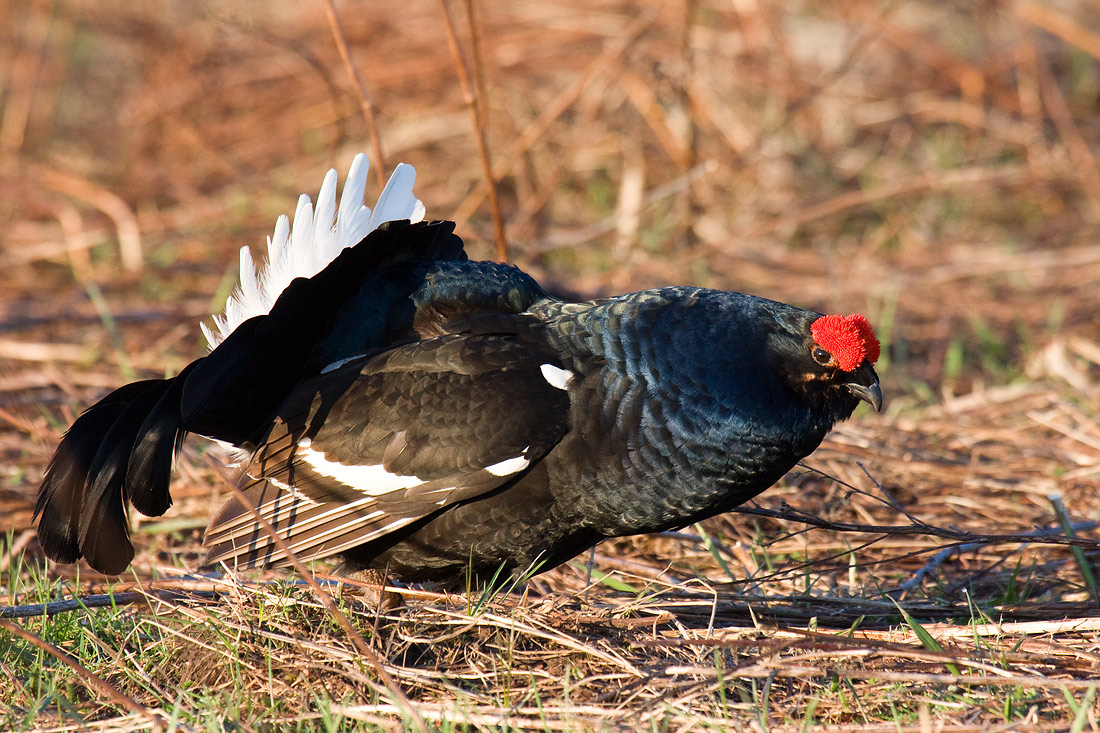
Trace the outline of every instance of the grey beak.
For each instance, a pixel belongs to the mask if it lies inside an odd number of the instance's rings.
[[[877,411],[881,411],[882,401],[882,394],[879,382],[876,377],[870,385],[863,385],[856,383],[847,383],[845,385],[850,392],[859,399],[868,403]]]

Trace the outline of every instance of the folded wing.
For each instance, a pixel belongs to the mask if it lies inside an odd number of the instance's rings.
[[[569,396],[559,383],[564,367],[546,350],[508,335],[448,334],[342,364],[303,384],[286,403],[265,440],[254,453],[242,489],[247,498],[296,555],[305,560],[327,556],[365,544],[449,506],[510,485],[547,454],[568,430]],[[234,497],[215,515],[207,531],[208,563],[226,562],[240,566],[281,566],[289,564],[288,552],[280,549],[240,500]]]

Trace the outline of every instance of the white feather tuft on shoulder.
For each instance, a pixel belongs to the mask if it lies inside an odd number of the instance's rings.
[[[417,222],[425,217],[424,205],[413,195],[416,172],[412,166],[403,163],[397,166],[379,197],[373,211],[363,204],[369,164],[365,155],[360,153],[353,159],[337,210],[336,197],[337,172],[329,169],[319,192],[315,211],[308,196],[303,194],[299,199],[292,228],[286,215],[278,217],[273,235],[267,239],[267,265],[261,271],[254,262],[248,247],[242,247],[240,254],[240,283],[227,301],[224,314],[213,316],[214,328],[209,328],[205,323],[200,326],[212,350],[248,318],[267,313],[283,290],[297,277],[311,277],[319,272],[344,249],[356,244],[384,222],[405,219]]]

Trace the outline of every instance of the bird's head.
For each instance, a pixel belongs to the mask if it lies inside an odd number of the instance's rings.
[[[787,384],[797,393],[803,394],[811,403],[825,405],[826,411],[842,419],[848,416],[861,399],[881,411],[882,395],[877,375],[873,367],[879,356],[880,344],[868,320],[862,315],[822,315],[806,311],[798,311],[780,320],[781,326],[772,345],[776,359],[771,363],[783,373]]]
[[[836,315],[819,316],[810,323],[809,338],[802,343],[807,359],[799,359],[803,371],[798,376],[808,389],[824,388],[826,392],[846,392],[881,411],[882,395],[878,378],[873,367],[880,354],[880,344],[869,321],[859,313],[846,316]]]

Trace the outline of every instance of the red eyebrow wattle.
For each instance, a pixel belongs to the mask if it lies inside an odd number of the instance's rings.
[[[880,354],[880,344],[869,321],[859,313],[846,316],[836,315],[821,316],[811,326],[811,332],[816,344],[828,351],[836,358],[839,368],[844,371],[851,371],[858,367],[865,359],[874,365]]]

